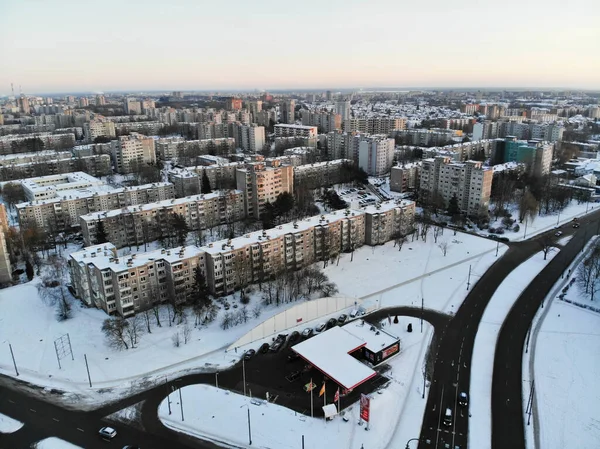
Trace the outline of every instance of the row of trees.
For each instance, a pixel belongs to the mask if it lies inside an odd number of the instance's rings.
[[[596,243],[588,257],[586,257],[583,263],[578,268],[577,275],[577,282],[584,294],[594,301],[597,293],[600,287],[600,245]]]

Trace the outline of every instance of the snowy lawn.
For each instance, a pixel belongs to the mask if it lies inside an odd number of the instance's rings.
[[[33,446],[36,449],[83,449],[59,438],[54,437],[50,437],[40,441]]]
[[[413,328],[418,329],[418,319],[399,316],[399,323],[386,326],[387,330],[401,337],[402,352],[390,360],[392,382],[379,393],[372,394],[370,431],[365,431],[363,426],[358,426],[359,404],[344,404],[342,398],[342,407],[350,418],[349,422],[345,422],[338,416],[328,423],[321,419],[314,419],[277,405],[204,385],[187,386],[182,389],[185,421],[181,421],[178,393],[171,394],[172,415],[168,414],[167,400],[163,401],[159,409],[159,416],[165,425],[176,430],[238,447],[249,447],[248,432],[247,407],[250,411],[252,447],[263,447],[283,449],[301,447],[302,434],[305,438],[305,449],[338,449],[357,448],[382,449],[391,444],[395,447],[403,447],[408,439],[418,435],[426,400],[421,398],[423,385],[421,370],[426,346],[431,336],[431,328],[427,323],[422,334],[418,331],[410,333],[405,332],[408,323],[413,322]],[[322,406],[322,402],[315,391],[315,407]]]
[[[421,307],[421,297],[426,308],[449,312],[456,311],[464,299],[471,265],[471,286],[497,260],[496,253],[497,247],[499,258],[508,247],[490,240],[463,233],[454,234],[451,230],[446,229],[435,244],[431,230],[425,243],[421,240],[407,241],[400,251],[391,241],[381,246],[362,248],[354,253],[354,261],[350,262],[351,255],[343,253],[339,265],[329,265],[325,270],[331,281],[337,284],[341,295],[365,299],[366,306],[373,302],[378,307],[405,306]],[[438,245],[442,242],[448,242],[447,253],[445,257]]]
[[[597,408],[600,401],[600,388],[598,382],[600,372],[600,300],[592,301],[573,280],[577,275],[577,267],[589,253],[585,251],[571,266],[571,276],[557,283],[550,295],[551,306],[540,310],[536,316],[531,339],[531,351],[524,355],[523,377],[525,381],[523,388],[524,402],[528,399],[531,378],[535,378],[535,397],[531,425],[526,427],[528,447],[554,449],[572,446],[583,449],[600,448],[600,421]],[[570,285],[563,301],[558,297],[565,285]]]
[[[491,399],[493,367],[496,344],[501,325],[515,302],[521,293],[558,252],[553,251],[548,254],[547,260],[544,260],[543,253],[539,252],[517,267],[505,278],[493,295],[485,310],[475,338],[471,370],[471,380],[469,396],[470,400],[469,411],[469,444],[473,447],[484,449],[491,447]]]
[[[23,423],[16,420],[0,413],[0,433],[11,433],[15,432],[20,429],[23,425]]]

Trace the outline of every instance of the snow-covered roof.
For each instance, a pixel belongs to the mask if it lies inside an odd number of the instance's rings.
[[[350,355],[349,354],[366,345],[365,341],[340,327],[336,326],[292,347],[292,349],[304,359],[337,383],[347,389],[352,389],[376,375],[376,372]]]
[[[367,343],[365,346],[371,352],[376,353],[390,346],[399,341],[399,338],[381,329],[376,328],[363,320],[354,320],[341,328]]]
[[[369,214],[376,214],[383,213],[396,208],[404,208],[413,204],[414,206],[414,201],[404,200],[397,200],[393,201],[387,201],[379,203],[374,205],[370,205],[362,207],[361,210]]]

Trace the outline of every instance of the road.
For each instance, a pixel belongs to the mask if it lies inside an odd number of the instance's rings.
[[[535,315],[559,277],[581,251],[592,236],[597,233],[600,227],[600,221],[588,218],[581,221],[581,226],[572,238],[553,259],[534,279],[521,294],[510,311],[501,327],[495,352],[492,391],[492,449],[525,449],[524,417],[522,390],[522,356],[528,331]]]
[[[72,411],[31,396],[18,390],[24,385],[16,380],[0,375],[4,387],[0,387],[0,412],[27,424],[17,432],[0,437],[0,449],[12,449],[29,448],[32,443],[48,437],[55,436],[85,448],[105,448],[107,443],[99,438],[97,432],[103,426],[111,423],[105,420],[106,416],[143,401],[141,408],[141,424],[144,430],[120,423],[113,425],[119,431],[113,443],[116,448],[128,444],[137,444],[144,448],[188,448],[217,449],[215,444],[172,431],[165,427],[157,417],[157,408],[170,391],[192,384],[215,384],[215,373],[199,373],[166,380],[164,384],[99,408],[91,412]],[[278,403],[300,411],[307,411],[303,402],[308,400],[305,394],[297,395],[297,390],[301,390],[302,380],[291,386],[285,379],[284,371],[294,369],[287,360],[286,352],[282,351],[276,354],[258,355],[246,364],[246,385],[257,395],[265,390],[276,392],[280,387],[282,399]],[[368,316],[369,321],[376,321],[391,316],[399,315],[421,317],[432,324],[437,332],[445,327],[451,317],[433,310],[408,307],[394,307],[379,310]],[[219,387],[241,392],[243,388],[241,363],[219,374]],[[171,394],[173,412],[176,417],[180,412],[177,394]],[[360,392],[357,388],[356,398],[348,398],[349,402],[357,400]],[[385,381],[381,379],[373,388]],[[315,416],[322,411],[315,409]]]
[[[512,270],[533,255],[541,250],[541,240],[553,235],[556,231],[552,230],[526,241],[510,244],[510,248],[496,263],[492,265],[473,287],[454,317],[440,336],[434,349],[436,355],[436,359],[420,436],[419,449],[442,448],[448,443],[453,448],[457,445],[463,448],[468,448],[468,408],[462,408],[457,405],[459,392],[469,392],[473,347],[476,333],[484,311],[492,296],[501,283]],[[569,223],[560,227],[565,236],[577,233],[565,249],[575,247],[581,240],[580,236],[596,232],[596,224],[600,217],[600,211],[595,211],[580,221],[581,225],[580,229],[573,229]],[[503,425],[503,418],[498,417],[506,411],[497,410],[493,415],[497,435],[503,432],[505,437],[512,433],[512,427]],[[562,257],[562,253],[556,257],[555,269],[545,277],[547,283],[553,283],[560,275],[560,261]],[[514,375],[521,375],[520,361],[523,340],[519,338],[521,346],[511,345],[513,353],[511,360],[518,358],[519,362]],[[450,426],[443,425],[443,415],[446,408],[453,410],[453,418]],[[495,447],[504,449],[522,447],[523,438],[520,445],[499,445]],[[523,317],[524,334],[527,331],[531,318]],[[521,419],[522,411],[513,416]],[[520,398],[521,392],[520,385],[516,390]],[[516,413],[512,408],[510,413]]]

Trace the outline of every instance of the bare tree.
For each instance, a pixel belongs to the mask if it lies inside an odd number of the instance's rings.
[[[434,226],[433,229],[433,233],[434,243],[437,243],[437,241],[439,237],[442,233],[442,228],[439,226]]]
[[[127,325],[124,330],[126,338],[128,339],[131,348],[135,348],[140,339],[143,332],[143,323],[141,317],[137,315],[127,320]]]
[[[446,241],[441,241],[438,245],[438,246],[441,250],[444,257],[446,256],[449,247],[449,243]]]
[[[67,274],[66,261],[61,257],[53,255],[48,258],[49,263],[40,283],[37,288],[40,296],[47,304],[56,307],[56,316],[59,321],[63,321],[68,319],[72,316],[71,303],[71,297],[67,287],[68,283]]]
[[[544,260],[546,260],[549,252],[554,249],[554,243],[551,237],[547,235],[544,235],[546,236],[542,236],[538,241],[538,245],[539,244],[544,255]]]
[[[122,349],[130,349],[126,338],[125,331],[129,323],[123,317],[116,317],[114,318],[109,318],[104,320],[102,326],[102,330],[107,340],[110,347],[121,350]]]
[[[190,341],[192,333],[192,328],[189,324],[187,320],[185,320],[183,324],[182,331],[181,333],[183,338],[183,343],[186,344]]]
[[[172,336],[171,338],[174,346],[178,348],[181,344],[181,340],[179,331],[176,331]]]

